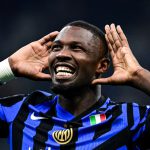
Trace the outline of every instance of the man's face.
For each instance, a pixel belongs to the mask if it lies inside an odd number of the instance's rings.
[[[59,34],[54,41],[51,48],[49,56],[49,68],[52,79],[52,90],[54,90],[54,92],[58,93],[62,91],[68,91],[72,89],[73,90],[81,88],[85,86],[91,85],[91,81],[95,78],[95,74],[97,66],[98,66],[100,55],[100,41],[99,39],[95,40],[93,38],[93,34],[89,31],[85,29],[80,27],[71,26],[67,26],[61,30]]]

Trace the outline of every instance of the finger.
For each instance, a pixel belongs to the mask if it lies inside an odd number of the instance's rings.
[[[113,50],[115,52],[117,52],[118,49],[115,43],[112,44]]]
[[[45,45],[47,50],[49,50],[50,49],[53,42],[51,41],[47,42]]]
[[[112,34],[110,30],[110,29],[109,25],[107,28],[106,26],[106,33],[109,41],[109,45],[111,45],[111,47],[112,47],[114,52],[118,51],[117,50],[117,47],[114,40],[112,36]]]
[[[111,26],[107,25],[105,26],[105,30],[109,41],[112,45],[114,43],[113,38],[111,34],[110,27]]]
[[[119,35],[123,46],[129,47],[129,45],[126,37],[123,31],[120,26],[119,24],[117,27],[117,31]]]
[[[50,41],[46,43],[47,47],[51,47],[51,46],[53,42],[51,41]]]
[[[108,39],[107,34],[105,34],[105,38],[108,46],[109,51],[111,56],[114,57],[114,53],[113,48],[110,43]]]
[[[114,43],[116,46],[118,48],[122,46],[121,40],[118,34],[116,29],[115,24],[111,24],[111,31],[110,29]]]
[[[110,33],[110,29],[109,25],[105,25],[105,30],[106,34],[109,34]]]
[[[105,28],[106,33],[110,44],[113,49],[114,52],[118,51],[117,50],[117,45],[116,47],[115,42],[112,35],[110,26],[108,25],[106,25]]]
[[[52,32],[49,34],[41,38],[39,41],[41,44],[45,44],[46,42],[51,41],[57,36],[59,32],[57,31],[53,31],[55,32]]]

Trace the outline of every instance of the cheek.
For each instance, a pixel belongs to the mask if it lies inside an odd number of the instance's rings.
[[[87,62],[87,66],[85,68],[85,77],[87,74],[90,78],[94,76],[95,74],[95,70],[96,70],[94,65],[92,65],[88,63]]]
[[[49,53],[48,61],[49,65],[50,66],[56,56],[54,53]]]
[[[93,61],[86,59],[87,60],[83,62],[85,63],[82,62],[82,65],[80,65],[81,74],[84,74],[84,77],[87,78],[93,78],[93,77],[95,74],[97,66],[97,63],[94,61]]]
[[[55,55],[51,53],[51,55],[50,53],[48,59],[49,71],[51,75],[52,73],[52,65],[54,61],[55,57]]]

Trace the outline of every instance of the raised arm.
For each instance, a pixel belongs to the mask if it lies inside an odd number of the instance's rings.
[[[21,48],[16,52],[9,57],[8,59],[8,63],[4,61],[4,63],[0,63],[0,65],[5,65],[9,64],[11,69],[11,70],[16,77],[24,77],[35,80],[48,80],[51,78],[49,74],[44,73],[43,71],[48,68],[48,50],[50,47],[52,43],[52,42],[58,33],[59,32],[55,31],[45,36],[39,40],[33,42]],[[1,66],[2,68],[3,70],[3,66]],[[6,71],[7,73],[7,70]]]
[[[141,90],[147,94],[150,95],[150,72],[142,67],[138,62],[132,52],[130,48],[126,37],[123,31],[120,26],[115,27],[115,25],[113,24],[109,25],[111,26],[107,25],[105,27],[106,35],[105,35],[108,46],[109,47],[110,55],[111,56],[114,69],[114,72],[112,76],[107,78],[103,78],[97,79],[93,81],[93,84],[108,84],[125,85],[129,85]]]

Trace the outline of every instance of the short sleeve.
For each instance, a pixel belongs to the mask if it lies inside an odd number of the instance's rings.
[[[9,126],[12,121],[13,123],[13,121],[17,114],[19,110],[22,105],[23,102],[25,98],[25,95],[17,95],[8,97],[2,98],[0,98],[0,137],[4,138],[8,136],[9,130]]]

